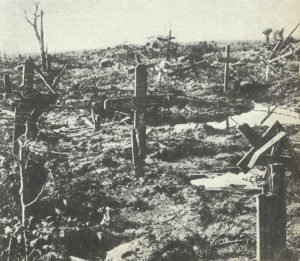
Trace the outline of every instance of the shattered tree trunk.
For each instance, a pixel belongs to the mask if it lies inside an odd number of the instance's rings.
[[[40,31],[41,29],[40,36],[40,47],[41,53],[42,65],[43,71],[46,71],[47,70],[46,57],[44,45],[44,38],[43,21],[43,10],[41,10],[41,15],[40,19],[41,25]]]
[[[135,174],[135,176],[139,177],[144,175],[144,169],[146,153],[146,121],[145,117],[146,111],[146,106],[147,84],[147,66],[139,63],[136,67],[135,82],[135,91],[134,95],[135,97],[134,120],[134,127],[132,131],[132,153],[133,163]]]

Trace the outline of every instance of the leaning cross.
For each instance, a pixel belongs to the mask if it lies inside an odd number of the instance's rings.
[[[222,57],[218,59],[218,63],[219,62],[225,63],[224,78],[224,91],[225,93],[228,89],[229,76],[229,63],[233,63],[238,61],[238,59],[230,58],[230,45],[227,45],[225,50],[226,56],[227,57]]]
[[[256,253],[258,261],[281,260],[280,256],[286,250],[286,204],[285,167],[292,165],[292,170],[298,170],[295,156],[288,137],[281,124],[277,121],[261,136],[257,133],[246,124],[238,126],[238,129],[244,137],[248,140],[252,147],[250,150],[237,165],[245,173],[259,164],[267,166],[264,178],[263,193],[257,196],[256,202],[257,208],[257,228],[256,232],[257,242]],[[265,156],[270,156],[267,162]],[[286,150],[289,155],[284,155]]]
[[[271,148],[272,150],[270,156],[278,158],[279,155],[282,148],[282,144],[284,143],[290,154],[292,151],[290,145],[289,138],[288,140],[287,135],[282,126],[277,120],[265,133],[261,136],[257,133],[251,128],[250,128],[248,124],[239,125],[238,128],[239,132],[248,140],[252,147],[237,164],[238,167],[245,173],[246,173],[256,165],[258,160],[262,158],[262,156],[266,154]]]
[[[168,100],[165,100],[171,97],[167,95],[147,95],[147,66],[143,64],[138,64],[135,69],[135,86],[134,97],[125,97],[106,99],[104,103],[104,110],[115,110],[118,108],[124,108],[124,104],[130,109],[134,111],[134,123],[132,131],[132,156],[135,173],[136,176],[144,176],[144,169],[146,153],[146,110],[147,106],[151,105],[160,106],[166,106]]]

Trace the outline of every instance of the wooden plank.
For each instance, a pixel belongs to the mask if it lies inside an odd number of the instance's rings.
[[[174,95],[170,94],[160,94],[156,95],[148,95],[145,97],[132,97],[128,96],[124,97],[112,98],[106,99],[104,102],[104,109],[108,110],[112,110],[126,108],[130,110],[133,110],[137,105],[137,103],[141,102],[146,104],[148,106],[153,106],[166,107],[169,105],[165,102],[168,101],[174,97]]]
[[[260,156],[273,146],[278,142],[284,138],[285,138],[287,134],[284,132],[282,131],[280,132],[266,143],[261,147],[257,150],[256,151],[253,155],[248,165],[248,166],[251,170],[255,165]]]
[[[235,58],[231,58],[229,57],[230,58],[225,57],[219,57],[217,61],[223,63],[235,63],[239,61],[240,60]]]
[[[246,174],[247,173],[252,169],[248,167],[249,162],[251,159],[256,150],[257,149],[253,147],[253,148],[250,149],[237,164],[237,165],[243,172],[244,173]]]
[[[146,64],[147,68],[153,68],[159,63],[149,63],[151,64]],[[128,75],[129,74],[135,73],[135,67],[131,68],[130,67],[127,71]]]
[[[246,138],[253,147],[257,148],[263,144],[263,141],[259,134],[254,131],[246,122],[245,124],[239,125],[237,127],[238,131]]]

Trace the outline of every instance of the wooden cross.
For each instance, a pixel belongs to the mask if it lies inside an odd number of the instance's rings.
[[[169,61],[170,61],[171,55],[172,54],[174,55],[176,62],[177,60],[177,56],[176,49],[171,48],[172,40],[176,38],[172,36],[172,32],[173,31],[169,30],[169,35],[166,37],[157,37],[157,40],[164,42],[167,42],[166,56],[166,60]]]
[[[174,71],[167,74],[171,76],[172,76],[176,74],[181,73],[185,71],[192,70],[197,78],[198,74],[199,76],[197,68],[202,66],[203,64],[207,63],[207,60],[202,60],[198,62],[193,62],[195,61],[191,58],[189,58],[190,65],[184,66],[186,67],[179,68],[174,69]]]
[[[240,125],[237,127],[240,132],[248,141],[252,147],[244,156],[238,163],[237,166],[245,173],[251,170],[257,163],[259,159],[263,158],[265,163],[269,161],[274,161],[274,159],[281,160],[280,155],[283,149],[288,150],[289,154],[289,158],[286,159],[292,160],[294,154],[290,144],[289,140],[285,131],[281,124],[277,121],[261,136],[257,133],[247,124]],[[263,157],[270,149],[272,154],[269,154],[269,158]]]
[[[257,244],[256,251],[257,261],[284,260],[284,256],[282,256],[286,249],[286,197],[285,174],[284,164],[280,164],[276,163],[268,166],[266,171],[267,175],[266,186],[268,189],[264,189],[262,194],[258,195],[256,199],[257,210],[256,231],[256,238]]]
[[[255,166],[261,157],[264,165],[268,164],[265,174],[265,182],[263,188],[263,193],[256,198],[257,204],[257,261],[282,260],[280,256],[286,247],[286,208],[285,167],[292,164],[294,170],[298,168],[295,157],[288,138],[281,124],[277,121],[261,136],[246,124],[238,126],[238,129],[244,137],[248,140],[252,147],[248,153],[243,157],[241,161],[237,164],[243,172],[247,172]],[[288,150],[288,163],[281,157],[284,149]],[[270,151],[271,162],[265,159],[264,155]]]
[[[222,57],[218,59],[218,63],[219,62],[225,63],[224,78],[224,92],[226,92],[228,91],[229,75],[230,77],[229,70],[229,63],[233,63],[238,61],[238,59],[230,58],[230,45],[227,45],[225,49],[226,57]]]
[[[157,62],[155,63],[144,64],[147,68],[151,68],[155,67],[158,63]],[[131,68],[130,68],[127,70],[128,74],[132,74],[135,73],[135,67]],[[140,58],[138,61],[137,59],[137,64],[141,63]]]
[[[13,139],[13,154],[19,154],[19,149],[18,139],[24,135],[28,138],[35,138],[38,132],[36,125],[36,121],[43,111],[43,110],[56,102],[57,98],[59,98],[55,90],[55,88],[58,83],[60,78],[66,69],[66,64],[50,85],[44,75],[39,68],[35,66],[35,65],[30,57],[29,57],[24,60],[23,75],[23,79],[22,86],[29,97],[15,100],[15,119]],[[41,93],[33,93],[33,86],[34,70],[38,73],[46,85],[52,93],[45,94]]]
[[[135,86],[134,97],[122,97],[116,98],[106,99],[104,103],[104,110],[110,110],[123,109],[126,107],[134,111],[134,122],[132,132],[132,157],[135,175],[139,177],[144,175],[144,169],[146,153],[146,108],[151,105],[166,106],[166,98],[170,97],[167,95],[147,95],[147,66],[143,64],[138,64],[135,69]]]

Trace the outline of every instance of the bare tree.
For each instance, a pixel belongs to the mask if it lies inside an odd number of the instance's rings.
[[[27,14],[26,10],[24,10],[25,18],[28,23],[33,27],[35,34],[40,46],[41,57],[42,61],[42,66],[43,70],[46,70],[47,69],[46,64],[46,57],[44,41],[43,21],[43,12],[42,8],[39,12],[39,5],[40,5],[39,1],[36,1],[35,3],[34,1],[35,9],[32,20],[29,19]],[[38,28],[38,20],[40,20],[40,28]]]

